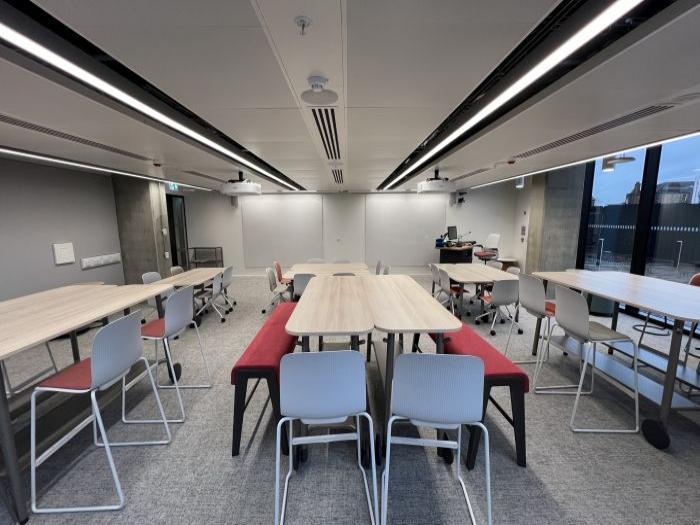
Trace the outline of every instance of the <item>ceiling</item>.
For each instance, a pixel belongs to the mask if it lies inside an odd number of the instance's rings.
[[[38,5],[195,113],[308,190],[373,190],[494,68],[558,2],[551,0],[514,1],[414,0],[203,0],[195,3],[188,0],[38,0]],[[510,113],[439,164],[442,174],[453,178],[483,167],[490,170],[459,181],[461,188],[600,154],[699,128],[700,104],[692,102],[619,128],[493,170],[494,164],[517,154],[638,109],[685,93],[700,92],[700,70],[696,63],[699,44],[700,9],[696,9],[641,39],[636,30],[628,36],[629,44],[595,66],[586,63],[537,100]],[[0,144],[216,188],[218,182],[186,173],[193,171],[226,181],[238,166],[44,78],[0,59],[0,76],[3,80],[0,113],[130,152],[147,160],[114,153],[0,122]],[[340,97],[335,109],[341,160],[330,165],[310,108],[299,98],[311,74],[323,74]],[[302,37],[293,17],[304,14],[312,21]],[[341,167],[345,183],[336,185],[330,169]],[[279,187],[262,180],[265,191],[277,191]],[[405,184],[402,189],[415,188],[416,179]]]

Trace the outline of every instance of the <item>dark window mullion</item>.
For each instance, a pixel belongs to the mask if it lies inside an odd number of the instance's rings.
[[[637,212],[630,273],[641,275],[645,275],[645,270],[649,240],[652,223],[652,219],[661,153],[661,145],[646,149],[646,154],[640,196]]]
[[[591,161],[586,164],[584,186],[580,221],[576,265],[576,269],[583,269],[585,265],[585,258],[586,244],[588,233],[588,225],[592,202],[592,197],[595,167],[595,161]]]

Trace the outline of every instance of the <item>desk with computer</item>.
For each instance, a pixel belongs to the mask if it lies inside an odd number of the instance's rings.
[[[448,226],[448,232],[436,240],[435,248],[440,250],[440,263],[472,263],[472,251],[475,241],[463,241],[458,234],[456,226]]]

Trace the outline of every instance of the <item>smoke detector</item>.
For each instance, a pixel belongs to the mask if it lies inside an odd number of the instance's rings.
[[[306,103],[313,106],[324,106],[331,105],[337,102],[338,98],[338,94],[331,90],[324,88],[328,82],[328,79],[319,75],[312,75],[307,79],[311,88],[301,93],[301,99]]]
[[[221,193],[228,196],[253,195],[261,195],[262,191],[261,184],[250,181],[243,178],[243,172],[239,170],[239,180],[234,180],[232,179],[223,184],[221,189]]]
[[[446,178],[439,178],[439,169],[435,168],[434,177],[426,179],[426,180],[419,183],[417,189],[417,193],[450,193],[455,191],[455,183]]]

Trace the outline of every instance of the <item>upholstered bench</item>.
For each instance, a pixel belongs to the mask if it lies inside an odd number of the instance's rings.
[[[252,396],[261,379],[266,380],[273,408],[275,420],[280,419],[279,380],[279,374],[280,362],[283,356],[294,351],[297,338],[286,333],[285,326],[295,307],[296,303],[281,303],[274,310],[234,366],[231,372],[231,384],[235,386],[232,449],[232,456],[239,455],[242,430],[243,418],[249,399],[246,400],[248,381],[252,379],[258,379],[250,395]]]
[[[485,368],[484,395],[484,415],[490,400],[499,411],[514,428],[516,456],[517,465],[526,467],[525,407],[525,395],[529,390],[529,380],[527,374],[471,328],[465,325],[459,332],[449,334],[445,336],[444,351],[449,354],[476,356],[483,360]],[[466,462],[467,468],[471,470],[474,466],[480,440],[481,431],[476,426],[470,430],[470,439]],[[511,405],[511,416],[490,396],[491,388],[500,386],[508,387],[510,391]]]

